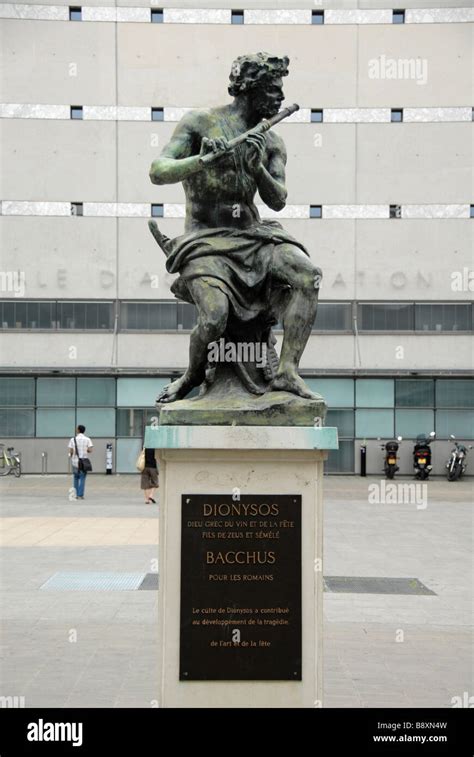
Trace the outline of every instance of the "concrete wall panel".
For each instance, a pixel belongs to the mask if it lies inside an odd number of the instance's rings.
[[[40,368],[44,367],[72,369],[83,368],[87,369],[97,367],[104,368],[112,366],[113,360],[114,337],[112,333],[82,333],[72,331],[68,333],[46,333],[40,339],[36,333],[20,333],[8,332],[0,334],[0,367],[19,368]]]
[[[25,299],[70,298],[113,299],[116,295],[117,278],[116,259],[116,219],[74,217],[68,218],[4,217],[0,220],[1,264],[3,271],[23,271],[25,275]]]
[[[1,25],[1,62],[3,70],[8,70],[8,77],[3,77],[1,98],[3,102],[67,104],[112,104],[116,103],[115,86],[115,24],[52,21],[4,20]]]
[[[356,28],[352,26],[327,27],[323,29],[313,26],[254,25],[246,27],[233,25],[151,24],[118,24],[119,57],[119,105],[139,105],[209,107],[224,104],[230,100],[227,94],[228,78],[232,62],[239,55],[257,50],[266,50],[278,55],[288,55],[291,61],[290,74],[285,80],[285,91],[287,102],[298,102],[309,107],[331,106],[336,107],[348,106],[355,103],[356,83]]]
[[[2,186],[3,198],[12,200],[81,201],[110,202],[116,200],[116,183],[115,126],[113,122],[96,122],[17,119],[4,119],[1,125],[2,158],[4,178]]]
[[[470,123],[395,123],[391,124],[371,124],[357,125],[357,204],[385,203],[394,204],[465,203],[470,196],[472,181],[473,129]],[[323,202],[332,202],[324,198]]]

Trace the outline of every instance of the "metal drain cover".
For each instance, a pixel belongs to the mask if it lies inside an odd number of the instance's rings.
[[[90,591],[120,591],[137,590],[145,577],[144,573],[89,572],[83,571],[77,572],[57,572],[39,588],[46,590],[67,590]]]
[[[351,577],[331,576],[324,579],[326,591],[334,593],[355,593],[407,595],[436,595],[436,593],[429,589],[416,578],[398,578],[376,577]]]

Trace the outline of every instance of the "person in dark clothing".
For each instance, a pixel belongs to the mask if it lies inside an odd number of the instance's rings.
[[[141,488],[144,493],[145,503],[147,504],[151,503],[155,504],[156,502],[153,496],[158,485],[158,475],[157,462],[155,456],[155,450],[151,448],[145,448],[145,467],[141,473]]]

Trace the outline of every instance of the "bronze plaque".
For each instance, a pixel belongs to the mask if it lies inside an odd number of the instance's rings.
[[[180,654],[180,680],[301,680],[301,495],[241,495],[237,492],[233,495],[182,495]]]

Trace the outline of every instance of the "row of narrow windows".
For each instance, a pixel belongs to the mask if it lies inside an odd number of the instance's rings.
[[[97,331],[111,331],[116,328],[120,331],[170,331],[191,330],[197,323],[197,313],[193,305],[172,300],[158,301],[87,301],[55,300],[26,301],[18,299],[0,301],[0,330]],[[313,326],[313,330],[351,333],[356,329],[360,332],[409,332],[426,333],[469,332],[473,330],[474,308],[470,302],[336,302],[324,301],[319,304],[317,317]],[[277,323],[276,328],[281,330],[281,325]]]
[[[231,9],[231,24],[245,24],[245,11],[240,9]],[[150,8],[150,19],[151,23],[164,23],[164,14],[162,8]],[[69,6],[69,19],[72,21],[82,21],[82,6]],[[392,24],[401,24],[405,23],[405,9],[394,9],[392,12]],[[313,10],[311,19],[313,24],[317,25],[321,25],[325,23],[325,10]]]
[[[82,105],[70,105],[70,118],[73,120],[82,120],[84,117],[84,110]],[[150,121],[164,121],[164,107],[150,107]],[[402,123],[404,119],[404,108],[391,108],[391,123]],[[316,108],[311,108],[311,122],[316,123],[324,123],[324,109]],[[472,120],[474,120],[474,108],[472,108]]]
[[[397,204],[389,205],[389,217],[392,219],[398,219],[402,218],[402,205]],[[309,218],[322,219],[323,217],[323,206],[310,204]],[[154,203],[150,205],[151,211],[151,216],[156,218],[164,216],[164,204]],[[71,202],[71,215],[78,216],[83,216],[83,202]],[[474,204],[470,204],[470,217],[474,219]]]

